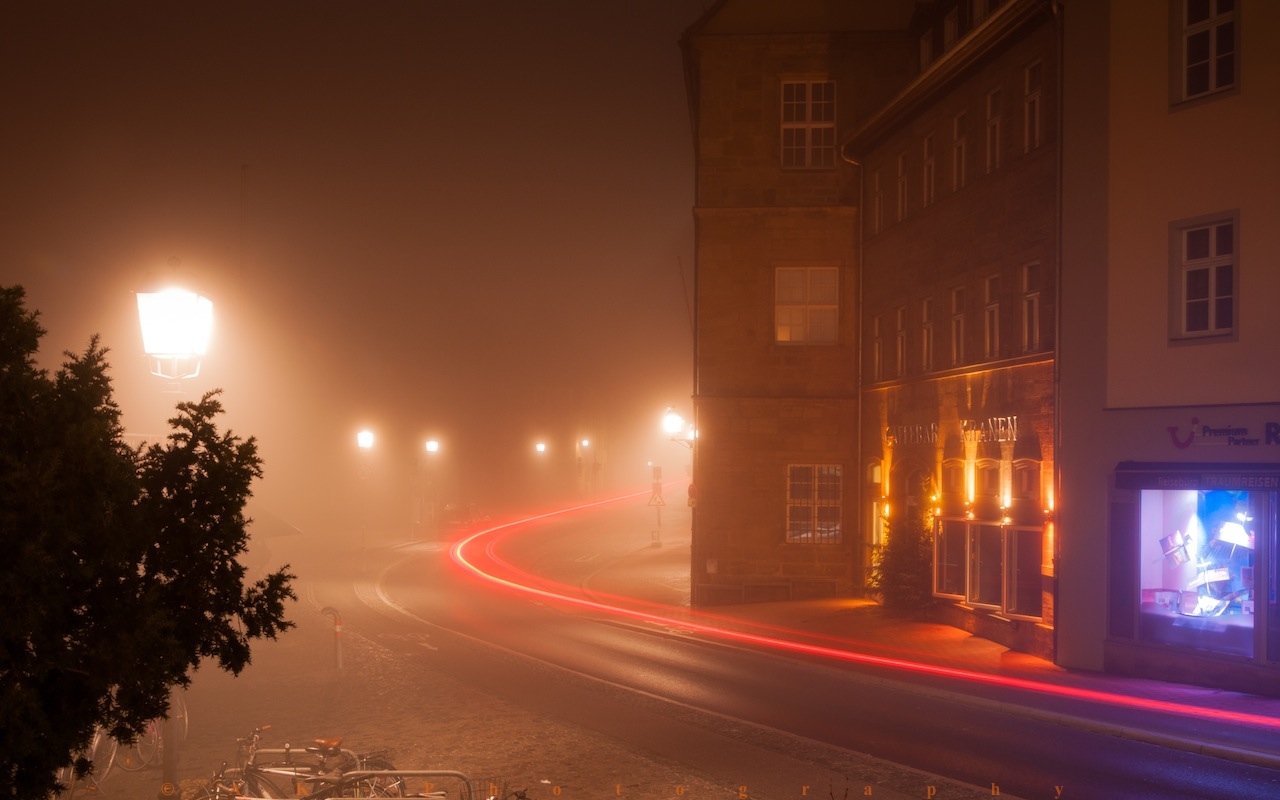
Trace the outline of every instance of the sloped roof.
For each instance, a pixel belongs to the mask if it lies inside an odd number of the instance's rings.
[[[863,31],[901,31],[908,28],[919,0],[717,0],[687,32],[693,35],[773,34]]]

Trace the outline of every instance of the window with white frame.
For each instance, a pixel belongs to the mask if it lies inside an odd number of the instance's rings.
[[[780,343],[833,344],[838,341],[838,270],[834,267],[780,267],[775,270],[775,313],[776,341]]]
[[[815,544],[840,544],[842,537],[841,525],[842,515],[842,469],[841,465],[820,464],[816,465],[788,465],[787,518],[786,541],[790,543]]]
[[[964,345],[965,335],[965,291],[963,287],[956,287],[951,290],[950,344],[951,350],[951,366],[958,366],[965,363],[965,349]]]
[[[952,119],[952,191],[958,190],[966,185],[967,179],[968,119],[968,112],[961,112]]]
[[[895,308],[895,373],[900,377],[906,374],[907,350],[907,337],[906,333],[907,317],[906,306]]]
[[[1236,236],[1237,226],[1233,215],[1229,218],[1175,225],[1176,268],[1177,325],[1171,330],[1175,338],[1189,339],[1193,338],[1227,336],[1235,332],[1237,324]]]
[[[836,105],[835,82],[826,80],[788,81],[782,83],[781,163],[785,169],[829,169],[835,166],[836,138]]]
[[[922,299],[921,306],[921,370],[927,373],[934,369],[934,358],[935,336],[933,314],[933,298]]]
[[[897,221],[902,221],[907,216],[907,192],[908,186],[907,163],[907,157],[904,152],[897,157]]]
[[[985,156],[986,171],[991,172],[999,168],[1001,157],[1001,92],[998,88],[987,94],[986,101]]]
[[[1028,66],[1024,72],[1024,152],[1029,152],[1042,144],[1042,96],[1043,66],[1041,62],[1036,62]]]
[[[1000,354],[1000,318],[999,275],[987,276],[984,282],[984,357],[988,359],[998,358]]]
[[[871,359],[872,380],[879,381],[883,376],[883,342],[882,337],[883,323],[881,315],[875,315],[871,321],[871,344],[872,348]]]
[[[1239,38],[1236,11],[1236,0],[1180,0],[1181,34],[1179,63],[1181,95],[1180,100],[1189,100],[1207,96],[1234,87],[1237,77]]]
[[[1004,532],[1006,543],[1006,589],[1003,600],[1003,610],[1008,614],[1029,617],[1041,617],[1043,613],[1043,589],[1042,584],[1043,538],[1041,529],[1034,527],[1006,527]]]
[[[968,526],[969,539],[968,544],[969,566],[967,601],[974,604],[997,607],[1001,606],[1003,598],[1004,541],[1003,530],[999,524],[972,524]]]
[[[1037,262],[1022,266],[1022,337],[1021,344],[1023,352],[1035,352],[1041,350],[1040,319],[1040,266]]]
[[[922,206],[927,206],[934,203],[936,187],[936,172],[935,135],[931,133],[924,136],[922,144]]]

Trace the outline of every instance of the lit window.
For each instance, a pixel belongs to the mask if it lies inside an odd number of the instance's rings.
[[[1182,100],[1193,99],[1232,88],[1236,81],[1238,38],[1235,10],[1235,0],[1182,0],[1181,69]]]
[[[786,542],[791,543],[818,544],[837,544],[841,543],[842,495],[842,467],[838,465],[788,465],[787,519]]]
[[[1178,325],[1173,331],[1175,338],[1195,338],[1230,335],[1236,330],[1236,279],[1235,244],[1236,226],[1234,220],[1223,220],[1183,227],[1177,230],[1177,295],[1180,299]]]
[[[775,302],[776,342],[783,343],[833,344],[838,340],[838,273],[835,267],[782,267],[775,271]]]
[[[827,169],[835,166],[836,136],[835,126],[836,112],[835,83],[830,81],[795,81],[782,83],[782,127],[781,134],[782,148],[781,159],[783,168],[808,169]]]

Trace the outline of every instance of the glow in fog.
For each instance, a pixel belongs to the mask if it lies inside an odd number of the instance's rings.
[[[659,613],[673,611],[672,607],[630,598],[609,598],[634,607],[630,608],[572,595],[573,587],[530,574],[508,563],[497,554],[497,547],[506,538],[529,529],[535,523],[586,511],[643,496],[641,492],[546,513],[480,530],[457,542],[451,549],[452,560],[466,571],[492,584],[527,595],[628,619],[693,631],[720,639],[849,662],[871,665],[921,674],[928,674],[1107,704],[1280,729],[1280,718],[1216,709],[1206,709],[1174,702],[1131,697],[1107,692],[1063,686],[1028,679],[1014,678],[801,642],[769,635],[728,629],[713,623],[728,618],[681,609],[681,617]],[[760,629],[854,645],[859,642],[831,637],[817,637],[809,633],[765,626],[754,626]],[[491,563],[487,569],[478,562],[485,558]],[[633,606],[644,606],[655,610],[645,611]]]

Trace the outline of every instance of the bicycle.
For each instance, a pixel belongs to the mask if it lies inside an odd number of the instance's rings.
[[[187,735],[189,722],[187,707],[181,694],[172,694],[168,718],[159,718],[150,720],[145,729],[131,745],[120,744],[115,756],[115,765],[126,771],[140,771],[156,760],[157,753],[161,752],[166,743],[164,738],[166,729],[172,731],[176,737],[175,747],[181,746]]]
[[[288,747],[277,750],[260,749],[261,735],[271,727],[267,725],[255,728],[250,736],[238,740],[237,765],[229,768],[225,761],[208,786],[196,794],[196,800],[228,800],[239,797],[284,798],[306,795],[315,798],[406,797],[404,779],[394,775],[366,774],[372,772],[388,772],[396,769],[383,753],[359,754],[341,747],[341,738],[318,739],[301,751]],[[261,761],[259,755],[282,755],[279,760]],[[281,781],[287,781],[288,787],[282,786]]]
[[[57,775],[58,782],[62,787],[58,796],[60,800],[72,800],[76,795],[78,788],[83,787],[86,792],[96,792],[110,772],[114,761],[118,743],[101,728],[95,728],[89,746],[75,754],[73,763],[60,769]]]

